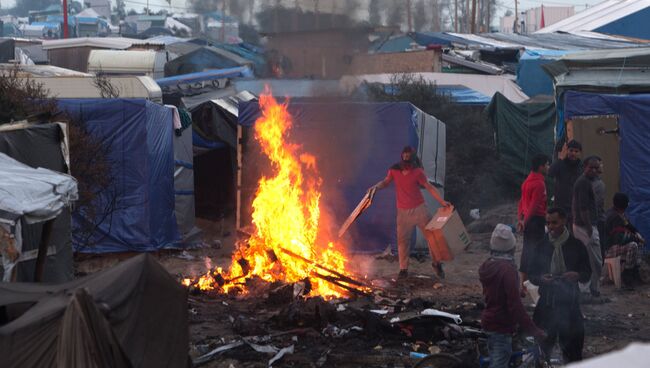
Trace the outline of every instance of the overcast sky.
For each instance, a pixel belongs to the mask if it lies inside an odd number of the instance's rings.
[[[604,0],[555,0],[551,1],[541,0],[519,0],[519,10],[525,10],[531,8],[538,7],[542,5],[549,6],[564,6],[571,5],[575,6],[576,12],[584,10],[586,6],[592,6]],[[497,17],[493,20],[494,24],[499,24],[498,18],[504,14],[509,9],[514,11],[514,0],[499,0],[499,3]],[[184,0],[172,0],[172,8],[174,12],[191,12]],[[137,10],[142,10],[147,5],[147,0],[125,0],[128,9],[133,8]],[[169,5],[163,0],[149,0],[150,7],[154,12],[162,8],[169,9]],[[12,7],[15,0],[0,0],[2,8]],[[116,0],[111,0],[114,7]],[[413,0],[412,3],[416,2]]]

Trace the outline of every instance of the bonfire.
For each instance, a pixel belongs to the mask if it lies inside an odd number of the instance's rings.
[[[292,126],[292,118],[287,109],[287,103],[279,104],[268,91],[259,98],[261,113],[254,126],[255,138],[272,165],[274,176],[261,178],[253,201],[252,223],[254,230],[249,238],[238,242],[230,267],[226,270],[208,267],[207,273],[197,278],[183,280],[183,284],[205,291],[235,292],[246,293],[245,280],[254,277],[270,282],[280,281],[286,283],[304,282],[308,285],[308,295],[328,298],[345,297],[351,292],[363,292],[365,287],[353,278],[347,263],[347,257],[341,245],[335,242],[319,240],[319,226],[321,218],[320,204],[321,196],[320,188],[322,181],[318,172],[315,157],[303,151],[300,146],[287,141],[288,134]]]

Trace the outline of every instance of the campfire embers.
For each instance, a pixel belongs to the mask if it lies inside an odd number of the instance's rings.
[[[249,292],[248,284],[255,280],[292,284],[309,280],[308,296],[321,296],[325,298],[334,298],[357,294],[366,294],[369,290],[362,282],[354,278],[347,265],[347,258],[340,245],[326,240],[321,230],[320,193],[321,180],[316,167],[316,158],[302,151],[299,145],[284,141],[293,123],[286,104],[278,104],[269,93],[260,96],[261,117],[254,123],[255,138],[264,154],[269,158],[274,177],[261,177],[253,203],[252,221],[253,227],[249,238],[240,240],[232,258],[230,268],[226,270],[209,268],[206,274],[194,279],[184,279],[183,284],[204,291],[234,292],[245,294]]]
[[[329,283],[352,294],[363,296],[369,295],[372,289],[361,281],[319,264],[314,261],[299,255],[287,249],[280,248],[281,254],[300,261],[312,269],[308,277],[293,283],[284,283],[282,279],[274,281],[282,285],[271,292],[291,290],[292,298],[312,295],[313,288],[311,279],[314,279]],[[244,258],[238,258],[235,263],[240,269],[241,275],[229,279],[221,267],[215,267],[201,276],[193,278],[184,278],[181,283],[196,292],[206,292],[215,291],[221,293],[245,294],[251,290],[246,289],[253,279],[263,279],[253,273],[250,263]],[[272,249],[266,251],[267,259],[275,264],[274,268],[282,269],[281,260]]]

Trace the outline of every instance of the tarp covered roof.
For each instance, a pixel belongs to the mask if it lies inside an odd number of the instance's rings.
[[[43,49],[47,50],[65,48],[84,47],[88,47],[112,49],[126,49],[136,44],[141,44],[146,43],[140,39],[136,39],[120,37],[80,37],[78,38],[74,38],[51,40],[43,40]],[[150,44],[163,45],[163,43],[153,42],[147,42]]]
[[[165,77],[204,71],[211,69],[223,69],[247,65],[252,65],[252,62],[241,57],[231,52],[219,48],[208,46],[202,46],[186,54],[168,62],[165,65]]]
[[[504,95],[510,100],[514,102],[523,102],[529,98],[516,84],[513,79],[503,75],[499,76],[470,74],[442,73],[415,73],[411,74],[416,78],[422,77],[427,81],[441,86],[450,85],[454,86],[461,85],[476,91],[490,98],[498,92]],[[380,83],[387,84],[391,82],[395,76],[394,74],[371,74],[373,75],[344,76],[341,80],[341,86],[347,91],[351,91],[363,83]]]
[[[20,313],[13,308],[2,308],[2,312],[9,321],[0,327],[0,354],[3,358],[3,367],[13,368],[68,367],[187,367],[189,362],[188,354],[189,340],[187,309],[187,292],[151,255],[145,254],[127,260],[112,268],[75,280],[59,284],[0,283],[0,306],[25,306]]]
[[[567,54],[556,61],[543,65],[542,68],[555,79],[556,90],[561,90],[575,88],[588,91],[609,91],[618,93],[627,92],[645,92],[650,91],[650,74],[646,71],[650,63],[650,47],[639,48],[608,50],[598,50]]]

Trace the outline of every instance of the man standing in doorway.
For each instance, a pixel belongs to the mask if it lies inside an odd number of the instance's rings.
[[[582,146],[577,140],[572,140],[563,145],[562,149],[558,154],[558,158],[550,167],[548,171],[548,176],[554,178],[554,207],[559,207],[568,213],[568,225],[570,229],[572,222],[571,213],[573,192],[573,188],[576,180],[582,173],[582,165],[580,157],[582,150]]]
[[[440,195],[434,186],[428,181],[416,155],[415,151],[412,147],[406,146],[401,153],[401,161],[389,168],[387,177],[369,189],[382,189],[388,186],[391,182],[395,183],[397,210],[397,236],[399,263],[400,267],[399,277],[404,278],[408,276],[409,250],[412,234],[416,226],[424,232],[426,226],[432,217],[425,205],[421,189],[425,189],[444,207],[451,206]],[[434,272],[439,279],[445,278],[441,262],[435,258],[431,243],[429,247]]]
[[[518,219],[517,230],[523,233],[523,247],[521,256],[519,269],[521,273],[522,290],[524,290],[523,284],[527,279],[529,264],[535,256],[537,244],[543,239],[545,232],[545,218],[547,206],[547,197],[545,181],[545,176],[549,167],[549,160],[547,155],[539,154],[533,157],[531,164],[531,172],[523,183],[521,189],[521,197],[518,208]]]
[[[593,181],[598,177],[601,166],[601,160],[595,156],[591,156],[584,160],[583,164],[584,168],[584,172],[577,180],[574,186],[572,208],[574,220],[573,227],[574,236],[586,246],[592,272],[589,288],[592,296],[596,297],[600,296],[599,287],[599,281],[602,271],[602,256],[597,222],[598,218],[597,213],[596,199],[593,187]]]

